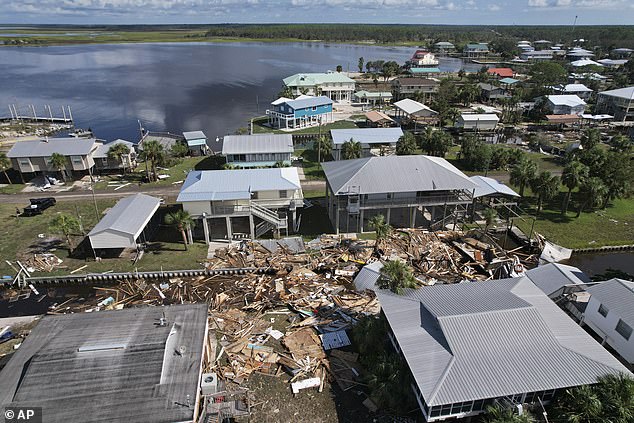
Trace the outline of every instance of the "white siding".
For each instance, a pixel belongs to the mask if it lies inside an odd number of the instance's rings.
[[[595,298],[591,297],[587,307],[584,313],[584,323],[586,324],[603,338],[607,338],[606,343],[619,353],[622,357],[630,363],[634,363],[634,334],[631,335],[628,341],[615,330],[620,318],[615,312],[609,311],[605,317],[597,312],[601,303]]]
[[[124,234],[119,232],[109,231],[105,231],[98,234],[93,235],[89,237],[93,249],[112,248],[119,248],[122,246],[131,247],[135,247],[136,245],[135,241],[132,235]]]
[[[211,216],[212,215],[211,208],[211,202],[207,201],[193,201],[191,202],[183,202],[183,209],[188,212],[191,216],[196,217],[201,216],[203,212]]]

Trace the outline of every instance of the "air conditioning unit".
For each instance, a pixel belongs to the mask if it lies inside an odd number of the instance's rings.
[[[218,381],[216,373],[203,373],[201,383],[201,390],[203,395],[214,395],[217,391]]]

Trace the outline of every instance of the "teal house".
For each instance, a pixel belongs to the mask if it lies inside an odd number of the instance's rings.
[[[330,122],[334,121],[333,114],[333,100],[325,96],[314,97],[312,96],[302,95],[294,100],[282,97],[271,103],[272,109],[266,111],[269,121],[269,126],[281,129],[298,129]]]

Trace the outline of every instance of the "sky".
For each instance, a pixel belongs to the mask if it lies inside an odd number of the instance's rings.
[[[634,0],[0,0],[0,22],[22,24],[67,24],[212,23],[315,23],[320,22],[343,23],[464,24],[498,24],[502,25],[525,24],[551,25],[558,24],[571,25],[577,15],[579,25],[622,24],[634,25]]]

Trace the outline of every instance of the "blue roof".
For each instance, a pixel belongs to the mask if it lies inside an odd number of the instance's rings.
[[[508,78],[503,78],[499,80],[500,83],[505,84],[514,84],[520,82],[519,80],[512,78],[510,78],[506,77]]]
[[[439,68],[435,67],[431,68],[424,68],[414,67],[409,69],[412,74],[418,74],[435,73],[439,73],[441,72]]]
[[[295,110],[331,104],[334,102],[328,97],[324,96],[318,96],[320,97],[307,98],[296,100],[287,101],[286,104]]]

